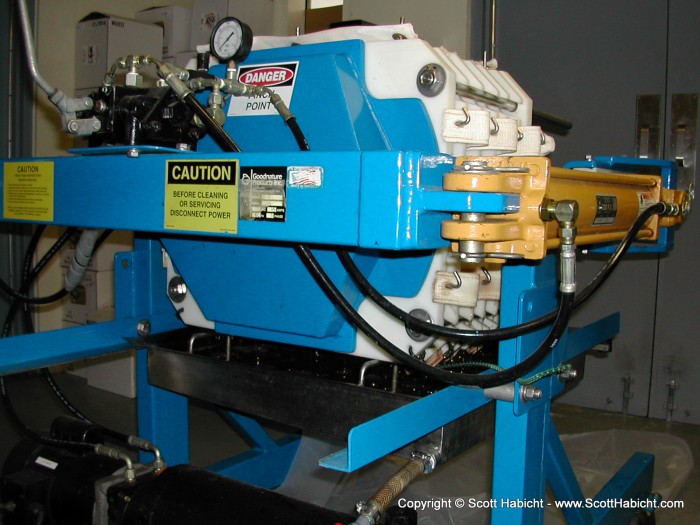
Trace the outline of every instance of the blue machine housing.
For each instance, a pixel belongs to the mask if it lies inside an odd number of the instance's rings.
[[[437,154],[438,148],[433,129],[422,103],[415,99],[400,99],[382,100],[374,98],[368,93],[364,78],[365,44],[358,39],[339,42],[294,46],[252,52],[240,66],[298,62],[297,76],[290,108],[295,115],[313,151],[348,151],[411,150]],[[278,114],[262,116],[236,116],[229,118],[224,127],[238,142],[243,152],[274,151],[298,151],[298,145]],[[199,142],[198,151],[205,153],[220,150],[210,137]],[[225,77],[225,65],[212,67],[212,74]],[[206,95],[201,95],[201,100],[206,102]]]
[[[438,165],[422,168],[419,155],[386,156],[370,154],[374,151],[401,150],[437,154],[437,144],[431,123],[420,101],[413,99],[378,100],[369,95],[364,80],[364,42],[357,40],[255,51],[239,66],[297,63],[296,78],[290,107],[314,152],[363,152],[361,162],[371,159],[371,169],[363,170],[336,155],[324,157],[325,174],[322,191],[287,188],[287,219],[289,230],[311,236],[327,230],[330,239],[358,236],[357,247],[398,249],[396,229],[421,240],[416,247],[435,248],[447,242],[433,238],[446,214],[434,212],[427,225],[412,224],[419,209],[406,216],[405,200],[419,200],[421,194],[396,194],[386,179],[396,173],[398,186],[411,188],[415,176],[421,188],[440,189],[442,175],[452,167],[450,157],[437,157]],[[200,239],[162,238],[162,242],[208,320],[214,321],[219,332],[352,353],[355,343],[355,330],[319,289],[291,246]],[[432,262],[432,251],[388,252],[363,250],[360,262],[382,293],[389,296],[411,297],[417,294]],[[278,115],[232,116],[228,117],[224,127],[245,152],[299,151],[290,130]],[[317,255],[331,276],[358,306],[362,299],[331,250],[319,249]],[[240,230],[250,229],[252,237],[264,239],[270,224],[249,220]],[[202,153],[220,152],[219,146],[209,136],[201,141],[197,150]],[[345,209],[336,205],[330,209],[309,199],[315,191],[324,202],[348,203]],[[212,68],[214,75],[225,76],[225,65]],[[344,214],[360,218],[360,223],[344,220]],[[274,166],[273,157],[266,156],[266,166]],[[328,166],[338,163],[338,173],[332,173]],[[384,224],[393,231],[383,232]],[[199,96],[204,103],[207,94]]]

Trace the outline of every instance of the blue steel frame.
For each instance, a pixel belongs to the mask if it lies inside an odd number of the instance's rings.
[[[153,206],[154,197],[163,195],[164,176],[143,177],[143,173],[161,173],[170,152],[162,155],[144,155],[139,158],[90,156],[56,160],[56,224],[129,229],[152,233],[138,235],[134,251],[116,257],[117,319],[109,323],[11,338],[0,342],[0,373],[9,373],[120,350],[129,346],[125,339],[137,336],[138,322],[148,319],[153,334],[183,326],[163,292],[166,288],[159,235],[191,235],[187,232],[163,231],[163,207]],[[441,191],[437,182],[450,163],[434,163],[417,173],[422,158],[418,153],[390,151],[386,152],[326,152],[303,155],[303,165],[318,164],[341,180],[327,186],[335,201],[341,200],[348,209],[335,235],[323,228],[294,230],[275,224],[243,224],[238,238],[257,238],[295,242],[314,242],[401,249],[429,249],[443,246],[435,227],[448,211],[509,212],[518,208],[513,196]],[[548,377],[535,383],[543,391],[542,399],[523,403],[517,388],[513,402],[497,401],[494,461],[493,498],[512,501],[543,500],[547,481],[559,498],[583,500],[549,414],[551,399],[564,388],[558,377]],[[354,471],[489,402],[481,390],[451,387],[352,429],[346,449],[323,460],[322,465],[344,471]],[[189,462],[187,398],[149,385],[144,350],[138,353],[139,433],[159,445],[170,464]],[[556,304],[556,261],[552,255],[540,263],[507,264],[504,268],[501,313],[503,326],[515,324],[550,311]],[[252,451],[212,466],[216,470],[272,488],[282,481],[298,445],[294,438],[273,442],[252,419],[230,415],[254,446]],[[619,328],[619,318],[613,316],[568,334],[537,370],[548,368],[565,362],[598,343],[614,337]],[[598,497],[646,498],[650,492],[654,458],[638,454]],[[542,331],[500,344],[500,366],[509,367],[531,353],[544,336]],[[492,510],[493,525],[543,523],[543,509],[501,506]],[[571,523],[625,523],[632,515],[623,510],[569,510]],[[300,163],[295,154],[239,154],[242,164],[267,162],[272,158],[285,165]],[[395,173],[394,184],[379,183],[377,178],[358,176],[380,170]],[[350,177],[357,192],[343,196],[345,177]],[[207,154],[177,154],[177,158],[210,158]],[[139,208],[139,217],[124,214],[124,210]],[[89,203],[80,199],[84,192],[96,197]],[[81,196],[70,189],[81,186]],[[376,209],[374,216],[361,210]],[[93,175],[78,179],[80,173]]]
[[[136,336],[138,323],[147,319],[154,334],[183,326],[165,295],[166,277],[161,258],[161,239],[228,239],[283,243],[304,242],[389,251],[429,251],[447,245],[439,235],[441,220],[460,212],[505,213],[517,211],[520,202],[515,195],[442,191],[441,177],[452,165],[452,158],[442,154],[423,158],[419,152],[437,152],[437,143],[425,109],[417,98],[377,100],[366,89],[364,78],[365,45],[358,40],[252,52],[245,65],[299,62],[297,82],[291,106],[315,151],[300,152],[279,116],[237,116],[227,122],[246,154],[223,154],[211,138],[202,139],[197,155],[164,148],[140,147],[137,159],[124,155],[129,148],[102,148],[77,151],[79,157],[51,159],[55,164],[55,216],[51,224],[131,230],[138,232],[134,252],[118,255],[115,266],[117,317],[113,322],[0,340],[0,375],[121,350],[129,346],[126,340]],[[281,223],[240,221],[237,235],[164,230],[165,161],[172,159],[238,158],[242,166],[321,166],[325,180],[320,190],[287,189],[288,207],[298,211]],[[550,401],[564,388],[557,377],[549,377],[536,382],[544,394],[540,400],[523,403],[517,391],[513,402],[497,401],[493,497],[517,500],[543,498],[546,480],[561,499],[583,499],[549,415]],[[490,401],[481,390],[450,387],[354,429],[349,434],[347,449],[323,460],[324,466],[352,472]],[[155,387],[148,382],[145,350],[138,353],[139,433],[159,445],[170,464],[189,462],[187,398]],[[230,413],[234,425],[246,436],[254,448],[243,456],[226,460],[213,467],[217,470],[270,488],[280,484],[296,449],[296,439],[271,440],[253,419]],[[503,276],[502,325],[516,324],[552,309],[556,301],[554,259],[550,257],[541,263],[506,264]],[[613,316],[568,334],[539,369],[561,364],[618,332],[620,319]],[[602,492],[600,497],[638,497],[650,491],[651,458],[635,458]],[[502,343],[499,364],[508,367],[531,353],[543,336],[542,332]],[[493,511],[492,524],[542,524],[543,510],[500,507]],[[625,523],[626,515],[598,511],[571,513],[571,523]],[[610,164],[596,157],[595,163],[568,167],[609,167],[631,171],[636,161],[615,159]]]

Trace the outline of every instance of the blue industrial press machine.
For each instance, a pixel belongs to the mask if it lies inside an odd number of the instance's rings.
[[[583,503],[563,510],[570,524],[625,524],[652,509],[653,456],[637,453],[594,498],[586,499],[580,489],[549,413],[552,399],[577,380],[584,352],[613,338],[619,329],[618,315],[585,327],[566,329],[570,312],[582,294],[574,298],[576,244],[619,248],[599,277],[604,279],[634,238],[644,240],[639,249],[663,251],[673,246],[670,230],[688,210],[687,195],[674,191],[675,163],[624,158],[597,158],[558,170],[543,155],[520,154],[494,143],[509,121],[516,122],[515,141],[529,124],[526,96],[514,102],[502,73],[434,49],[400,25],[373,36],[347,30],[260,45],[246,57],[248,27],[234,18],[221,21],[212,37],[213,52],[225,62],[208,70],[186,70],[137,54],[123,58],[107,73],[102,89],[83,99],[70,99],[56,90],[45,89],[63,114],[65,130],[88,137],[89,147],[71,151],[68,157],[3,160],[2,220],[135,233],[134,251],[118,254],[115,263],[116,319],[87,326],[11,337],[0,341],[0,374],[6,375],[138,347],[139,443],[153,443],[171,467],[145,466],[155,448],[150,444],[130,480],[111,474],[85,522],[76,518],[70,523],[385,523],[386,509],[405,483],[385,501],[369,489],[355,516],[304,506],[265,515],[268,503],[232,510],[235,489],[225,477],[175,466],[189,463],[188,397],[223,406],[236,426],[257,445],[209,470],[271,490],[283,482],[300,442],[297,434],[277,441],[269,438],[255,418],[266,418],[320,437],[347,440],[347,448],[319,461],[322,467],[350,473],[397,451],[408,454],[407,478],[426,473],[494,433],[492,525],[543,523],[545,490],[548,483],[557,499]],[[474,307],[458,290],[500,275],[499,329],[462,329],[442,308]],[[3,504],[12,501],[16,510],[6,513],[7,524],[30,507],[27,492],[17,497],[17,471],[3,472]],[[23,465],[25,469],[60,464],[63,459],[39,462],[67,438],[55,435]],[[155,67],[162,81],[158,87],[140,87],[140,67]],[[369,303],[399,303],[411,316],[398,320]],[[485,115],[486,140],[468,138],[469,127]],[[434,57],[415,69],[394,56]],[[78,280],[96,239],[86,240],[84,258],[75,265]],[[410,303],[427,288],[429,304]],[[110,455],[100,448],[64,453]],[[598,505],[613,500],[648,504]],[[484,82],[468,85],[470,70]],[[395,83],[395,96],[377,93]],[[126,87],[119,84],[118,72],[126,70]],[[448,140],[445,128],[464,139]],[[227,54],[228,43],[238,41],[239,47]]]

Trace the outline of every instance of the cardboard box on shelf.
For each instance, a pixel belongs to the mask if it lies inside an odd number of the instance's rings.
[[[190,49],[190,37],[192,10],[182,6],[165,6],[161,7],[155,7],[137,12],[135,16],[137,20],[146,22],[163,27],[163,38],[162,57],[166,60],[175,56],[176,54]]]
[[[157,58],[162,58],[163,38],[163,28],[149,23],[97,13],[92,13],[80,21],[76,27],[76,55],[75,90],[95,89],[101,86],[106,73],[118,58],[131,54],[143,55],[149,54]],[[149,81],[154,83],[157,76],[154,70],[143,68],[141,72]]]
[[[212,29],[221,18],[228,16],[236,17],[246,24],[251,28],[254,35],[268,35],[289,36],[294,34],[296,26],[303,31],[305,8],[306,4],[305,0],[267,0],[255,2],[255,8],[251,10],[251,2],[247,0],[193,0],[192,20],[189,49],[194,50],[199,45],[209,44]]]

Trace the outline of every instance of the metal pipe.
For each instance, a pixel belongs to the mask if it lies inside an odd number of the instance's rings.
[[[456,91],[457,95],[467,98],[471,98],[483,102],[494,105],[507,111],[514,112],[518,109],[518,103],[509,99],[503,98],[485,91],[465,84],[457,83],[456,86]]]
[[[136,479],[136,475],[132,460],[128,455],[113,448],[98,443],[93,449],[96,454],[107,457],[124,461],[126,465],[125,473],[125,478],[127,482],[132,482]]]
[[[359,379],[358,386],[364,386],[365,377],[367,369],[381,362],[380,360],[374,359],[375,360],[370,360],[366,362],[361,366]]]
[[[497,0],[491,0],[491,22],[490,45],[490,60],[496,60],[496,38],[497,4]]]
[[[52,96],[57,90],[46,81],[41,75],[38,70],[36,54],[34,46],[33,36],[28,13],[28,9],[26,4],[26,0],[17,0],[24,44],[27,60],[30,70],[31,75],[36,83],[47,95]]]
[[[153,466],[156,473],[162,472],[166,465],[162,457],[160,450],[151,442],[137,436],[128,436],[127,442],[129,445],[154,454],[154,458]]]

